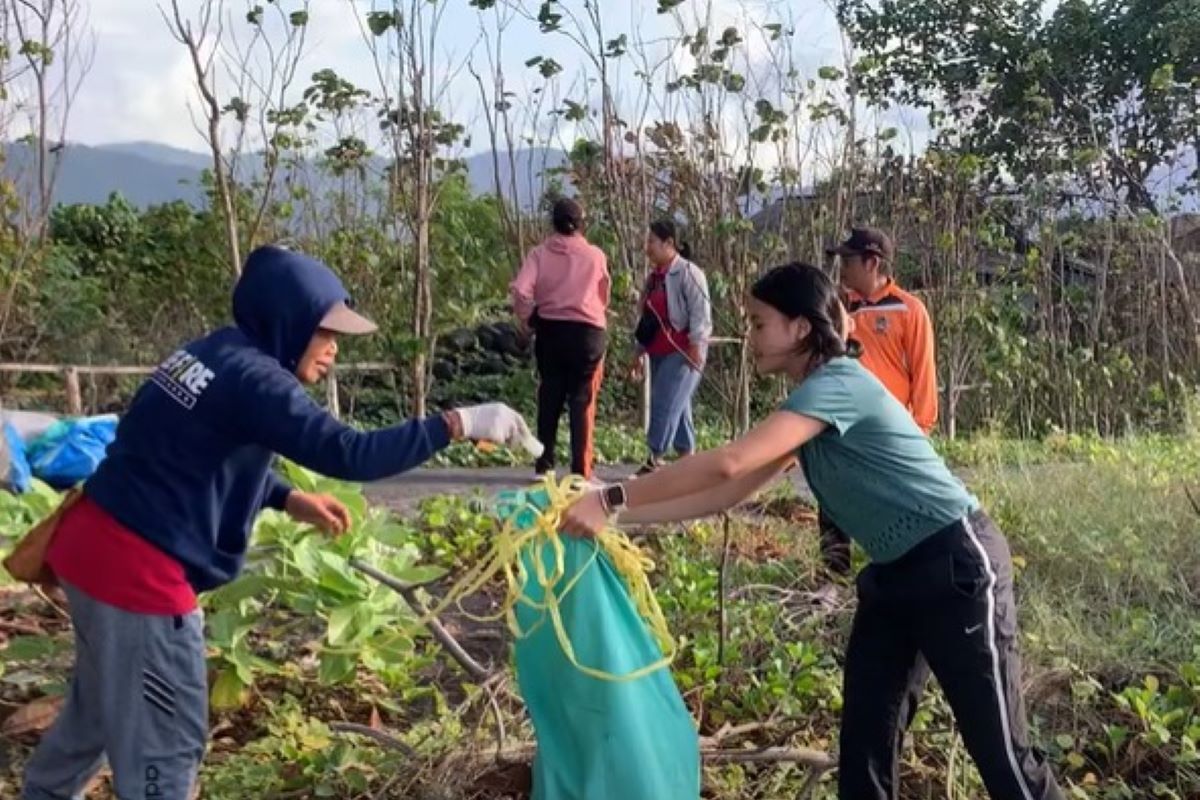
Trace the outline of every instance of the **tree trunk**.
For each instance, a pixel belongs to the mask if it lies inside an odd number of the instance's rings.
[[[413,335],[419,344],[411,364],[413,416],[423,418],[427,411],[427,354],[425,350],[429,343],[432,317],[429,237],[428,196],[418,187],[417,208],[418,213],[415,249],[415,284],[413,314]]]

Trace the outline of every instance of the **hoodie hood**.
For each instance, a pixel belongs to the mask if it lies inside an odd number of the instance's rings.
[[[253,251],[249,256],[233,294],[233,314],[237,327],[262,350],[279,361],[282,366],[290,371],[294,370],[326,313],[337,303],[349,301],[349,295],[339,279],[329,267],[314,258],[275,246],[264,246]]]
[[[564,235],[555,233],[548,237],[544,242],[545,248],[550,252],[558,254],[565,254],[579,252],[589,247],[589,244],[584,236],[579,234],[571,235]]]

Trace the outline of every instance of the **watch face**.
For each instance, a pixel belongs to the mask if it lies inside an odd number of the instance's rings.
[[[625,502],[625,494],[624,487],[618,484],[610,487],[605,491],[605,498],[607,503],[610,508],[619,508],[624,506]]]

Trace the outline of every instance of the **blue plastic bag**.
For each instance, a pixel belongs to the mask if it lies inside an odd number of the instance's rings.
[[[56,489],[63,490],[73,487],[91,476],[105,456],[107,447],[115,438],[118,419],[115,414],[95,417],[59,421],[28,447],[27,455],[33,475]]]
[[[32,481],[32,475],[31,468],[26,455],[26,445],[14,426],[8,422],[3,423],[3,433],[8,447],[9,457],[9,469],[7,483],[10,489],[16,493],[24,493],[30,488]]]

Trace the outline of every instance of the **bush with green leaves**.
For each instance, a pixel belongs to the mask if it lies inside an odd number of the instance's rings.
[[[414,530],[397,522],[385,510],[369,507],[359,488],[319,477],[288,463],[283,468],[291,484],[300,490],[333,494],[348,506],[353,521],[349,532],[335,539],[295,522],[280,512],[264,511],[255,527],[254,548],[243,576],[205,597],[212,665],[215,672],[212,695],[215,708],[238,707],[258,675],[271,675],[288,668],[285,660],[270,652],[289,631],[319,635],[309,646],[318,661],[317,681],[331,685],[350,681],[360,667],[370,670],[386,684],[399,685],[409,678],[401,667],[413,649],[414,614],[397,593],[362,574],[350,564],[357,557],[409,585],[434,581],[446,572],[441,568],[422,564]]]

